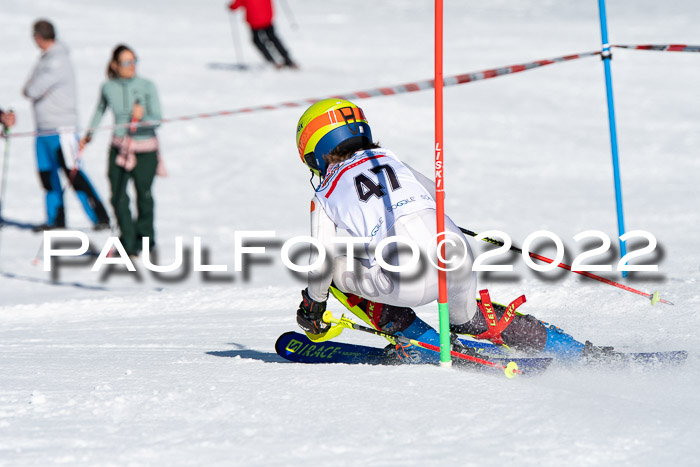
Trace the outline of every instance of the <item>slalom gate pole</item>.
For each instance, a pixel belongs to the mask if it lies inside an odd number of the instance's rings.
[[[445,230],[443,160],[444,155],[443,134],[443,89],[444,85],[443,74],[443,0],[435,0],[435,75],[434,79],[435,101],[435,195],[437,218],[437,255],[439,294],[438,300],[440,347],[440,363],[444,366],[451,366],[449,319],[449,309],[445,267],[444,263],[445,253]]]
[[[240,41],[240,37],[239,30],[237,22],[238,20],[234,12],[230,12],[229,19],[234,47],[236,55],[237,64],[241,69],[247,67],[243,62],[243,56],[242,47]]]
[[[343,316],[339,319],[335,318],[329,310],[326,310],[323,315],[323,321],[338,326],[363,332],[376,335],[387,339],[393,343],[399,342],[413,345],[442,354],[442,346],[439,347],[434,345],[422,342],[399,335],[389,333],[360,325]],[[470,355],[450,350],[449,345],[448,348],[451,356],[476,363],[481,365],[504,370],[507,377],[511,378],[520,373],[515,362],[510,362],[506,365],[504,365]]]
[[[580,271],[572,270],[570,265],[560,263],[556,265],[561,268],[619,288],[639,295],[644,296],[650,299],[652,306],[659,302],[670,305],[675,305],[671,302],[660,298],[658,292],[651,294],[640,291],[633,288],[585,271]],[[551,264],[555,262],[551,259],[532,252],[528,252],[529,257]],[[499,246],[504,246],[503,242],[488,237],[484,237],[483,241]],[[462,232],[476,238],[479,234],[465,228],[459,227]],[[521,254],[524,252],[519,248],[511,245],[510,250]]]
[[[602,41],[602,50],[601,57],[603,61],[606,85],[606,89],[610,136],[612,156],[615,193],[617,214],[618,231],[620,237],[624,235],[625,231],[619,164],[615,117],[613,92],[610,61],[612,56],[608,39],[606,9],[605,8],[605,0],[598,0],[600,22]],[[626,255],[626,244],[621,238],[619,241],[621,258]],[[627,271],[622,271],[622,277],[627,277]]]

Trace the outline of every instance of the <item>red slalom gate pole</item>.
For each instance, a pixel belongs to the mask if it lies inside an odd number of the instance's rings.
[[[435,0],[435,75],[434,79],[435,101],[435,185],[437,221],[437,256],[439,291],[438,306],[439,312],[440,362],[441,366],[451,366],[449,319],[449,310],[445,266],[443,260],[445,256],[445,249],[444,245],[445,235],[444,188],[444,168],[443,159],[444,155],[443,134],[443,89],[444,85],[443,74],[443,0]]]

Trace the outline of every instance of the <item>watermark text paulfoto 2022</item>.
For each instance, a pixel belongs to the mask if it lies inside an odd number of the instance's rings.
[[[354,246],[366,247],[371,241],[371,237],[335,237],[330,242],[336,246],[336,251],[330,253],[318,239],[308,236],[295,236],[285,241],[280,250],[280,258],[285,267],[295,272],[306,273],[320,269],[329,254],[342,254],[354,259]],[[658,271],[658,264],[628,264],[630,260],[652,253],[657,245],[655,235],[641,230],[628,232],[620,237],[621,242],[640,237],[648,242],[644,247],[631,251],[618,261],[615,268],[609,264],[584,264],[584,260],[605,254],[611,247],[610,237],[602,231],[590,230],[578,234],[572,238],[577,242],[586,239],[598,239],[600,245],[577,255],[571,263],[571,270],[589,272],[612,271]],[[426,251],[426,245],[419,245],[409,237],[390,236],[376,243],[372,249],[374,259],[379,266],[390,272],[411,271],[420,260],[421,251]],[[522,257],[527,266],[536,271],[543,272],[553,270],[562,262],[565,252],[563,242],[555,233],[542,230],[531,233],[523,242]],[[52,271],[52,258],[82,256],[88,252],[90,245],[87,235],[80,231],[45,231],[43,253],[44,271]],[[450,272],[461,267],[470,257],[462,236],[452,232],[434,236],[427,251],[433,250],[436,255],[427,255],[432,267]],[[513,272],[513,264],[485,264],[485,261],[506,253],[512,248],[512,241],[507,233],[491,229],[476,236],[476,240],[497,238],[502,245],[495,249],[482,253],[474,259],[471,269],[478,272]],[[233,271],[239,272],[243,269],[244,255],[267,255],[265,246],[247,246],[246,242],[276,239],[276,232],[269,230],[255,231],[235,231],[233,246]],[[106,265],[121,266],[132,272],[136,270],[132,259],[125,250],[118,237],[108,237],[90,269],[97,273]],[[174,272],[183,267],[183,237],[175,237],[175,259],[168,265],[157,265],[152,263],[148,237],[144,238],[140,258],[145,268],[156,273]],[[224,264],[203,264],[201,237],[193,237],[191,266],[194,272],[228,272],[228,266]],[[529,251],[533,243],[543,239],[550,242],[556,247],[556,253],[551,261],[544,264],[534,263]],[[412,251],[410,259],[399,265],[388,264],[384,258],[384,250],[392,244],[396,247],[403,245]],[[318,251],[312,264],[295,264],[290,257],[290,251],[300,245],[309,245]],[[443,246],[456,248],[462,254],[444,257]],[[80,246],[76,248],[65,248],[65,241],[79,242]],[[354,261],[347,261],[347,270],[352,271]]]

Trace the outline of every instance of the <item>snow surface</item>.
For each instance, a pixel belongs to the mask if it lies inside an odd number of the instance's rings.
[[[700,373],[699,308],[700,107],[698,54],[614,50],[613,71],[627,230],[645,230],[654,234],[660,246],[643,260],[659,263],[659,272],[606,276],[647,292],[657,291],[676,306],[650,305],[647,299],[561,270],[534,275],[515,254],[504,259],[516,265],[515,273],[482,273],[479,283],[501,302],[526,293],[525,311],[562,327],[576,337],[626,350],[686,349],[691,353],[684,367],[659,370],[552,369],[540,377],[514,379],[429,367],[306,366],[282,361],[272,349],[277,335],[296,328],[294,315],[303,281],[289,273],[279,261],[280,244],[288,238],[308,233],[309,174],[297,158],[293,137],[300,108],[166,124],[158,131],[170,176],[156,181],[158,244],[163,264],[174,258],[175,237],[181,236],[190,254],[194,236],[202,237],[210,264],[226,264],[230,272],[205,275],[188,267],[155,277],[137,263],[138,273],[91,273],[89,259],[64,264],[54,276],[33,262],[43,238],[26,230],[6,226],[0,233],[0,465],[548,465],[697,466]],[[78,75],[81,123],[90,118],[111,49],[121,41],[136,48],[140,73],[158,83],[165,117],[285,102],[432,78],[433,7],[429,1],[289,1],[298,29],[278,3],[276,27],[302,68],[299,72],[264,70],[240,18],[232,31],[223,2],[162,1],[3,0],[0,18],[0,105],[17,110],[19,131],[32,130],[31,110],[19,92],[39,53],[30,39],[30,26],[37,17],[50,18],[71,50]],[[584,249],[572,236],[592,228],[617,238],[603,71],[598,58],[588,58],[519,74],[445,89],[446,210],[458,224],[476,231],[496,229],[508,232],[517,246],[536,230],[550,230],[565,240],[568,262]],[[597,1],[496,0],[445,2],[445,76],[600,48]],[[370,120],[375,137],[415,167],[430,175],[433,156],[432,91],[359,101]],[[700,43],[697,1],[608,0],[611,43]],[[43,195],[35,171],[32,138],[11,139],[8,185],[2,215],[15,222],[43,223]],[[276,231],[245,273],[233,271],[234,231]],[[101,195],[107,199],[106,156],[109,132],[100,132],[85,153],[87,170]],[[66,194],[69,226],[86,229],[90,225],[69,189]],[[214,69],[209,65],[241,61],[255,66],[249,73]],[[382,346],[382,339],[345,332],[344,340]],[[436,306],[417,309],[423,318],[436,325]],[[99,248],[109,234],[88,234]],[[242,57],[236,57],[233,38],[242,42]],[[613,265],[614,253],[595,259]]]

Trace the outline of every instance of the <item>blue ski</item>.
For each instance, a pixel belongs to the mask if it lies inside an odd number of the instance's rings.
[[[574,358],[567,356],[564,360],[555,355],[547,355],[564,364],[585,365],[597,365],[602,366],[606,365],[619,366],[648,366],[652,367],[667,366],[682,364],[687,358],[689,352],[682,350],[674,351],[638,352],[617,352],[608,358],[604,357],[596,359]],[[476,348],[479,353],[493,357],[501,357],[505,360],[511,351],[506,347],[502,346],[497,346],[489,342],[460,338],[460,340],[465,346]]]
[[[316,343],[309,340],[304,334],[293,332],[287,332],[279,337],[275,345],[276,352],[282,357],[290,361],[301,363],[332,363],[355,364],[386,365],[395,364],[394,360],[388,358],[385,352],[382,348],[331,341]],[[488,358],[493,362],[505,365],[512,361],[516,362],[520,371],[530,375],[542,372],[552,363],[552,358],[528,357],[526,358]],[[424,357],[422,364],[439,364],[439,353],[421,352]],[[460,367],[465,366],[471,369],[481,369],[489,371],[494,371],[492,367],[482,366],[475,366],[471,364],[463,364],[461,360],[454,358],[455,365]]]
[[[286,360],[301,363],[328,363],[387,365],[396,364],[394,360],[388,358],[383,348],[332,341],[314,343],[303,334],[295,332],[287,332],[279,337],[275,345],[276,352]],[[681,364],[687,359],[688,351],[660,351],[658,352],[631,352],[618,354],[618,358],[612,359],[588,360],[584,359],[562,360],[561,364],[567,365],[616,366],[622,367],[629,366],[662,367]],[[506,348],[485,342],[461,339],[464,344],[476,348],[480,356],[487,357],[490,361],[504,365],[511,361],[515,361],[524,374],[539,374],[548,368],[553,359],[549,357],[508,357]],[[439,364],[439,354],[424,352],[423,364]],[[454,358],[455,365],[462,366],[463,361]],[[482,369],[491,370],[487,366]]]

